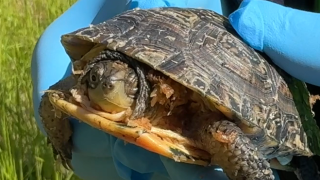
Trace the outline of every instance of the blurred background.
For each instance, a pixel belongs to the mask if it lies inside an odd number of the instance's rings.
[[[46,140],[37,127],[35,123],[32,103],[32,99],[31,68],[30,70],[32,52],[36,42],[41,34],[49,24],[71,6],[77,0],[51,0],[47,1],[41,0],[0,0],[0,180],[42,180],[46,179],[55,180],[60,180],[77,179],[73,173],[67,171],[54,163],[51,149],[46,144]]]

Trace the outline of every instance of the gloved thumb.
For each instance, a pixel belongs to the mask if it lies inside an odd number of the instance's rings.
[[[317,79],[320,75],[320,30],[320,14],[285,7],[269,1],[253,0],[244,0],[236,11],[229,16],[229,19],[232,25],[245,42],[255,49],[266,53],[274,62],[277,65],[288,73],[295,77],[308,83],[320,86],[320,81]]]

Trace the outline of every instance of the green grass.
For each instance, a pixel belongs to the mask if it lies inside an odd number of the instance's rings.
[[[320,0],[315,0],[315,12],[320,13]]]
[[[37,40],[46,27],[56,18],[75,2],[75,0],[51,0],[47,1],[41,0],[1,0],[0,3],[0,96],[0,180],[18,180],[22,179],[31,180],[50,179],[54,180],[69,179],[77,179],[71,172],[61,171],[59,166],[54,163],[51,150],[46,144],[46,140],[37,127],[33,116],[32,99],[31,92],[32,88],[30,70],[31,59],[33,48]]]

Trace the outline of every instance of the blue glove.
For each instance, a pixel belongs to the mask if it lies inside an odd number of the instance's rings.
[[[222,180],[227,179],[223,172],[215,170],[213,167],[207,168],[199,166],[180,163],[177,163],[170,159],[158,155],[131,144],[126,144],[121,140],[93,128],[86,124],[70,119],[71,123],[74,129],[73,140],[74,145],[72,163],[75,173],[80,177],[84,179],[104,180],[109,179],[115,180],[120,179],[131,180],[164,179],[172,179],[176,180],[183,179],[187,180],[204,179],[213,179]],[[222,13],[220,0],[135,0],[131,2],[127,0],[79,0],[73,6],[57,19],[48,27],[40,38],[34,50],[32,62],[33,98],[35,117],[40,130],[45,133],[39,118],[38,109],[42,91],[47,89],[59,80],[71,74],[70,61],[60,42],[60,36],[91,24],[99,23],[112,17],[128,9],[137,7],[146,8],[171,6],[184,7],[204,7]]]
[[[314,85],[320,86],[320,14],[316,13],[308,12],[285,7],[271,2],[258,0],[245,0],[236,11],[229,16],[229,20],[238,33],[244,40],[246,42],[255,49],[266,53],[273,61],[277,65],[291,75],[301,80]]]

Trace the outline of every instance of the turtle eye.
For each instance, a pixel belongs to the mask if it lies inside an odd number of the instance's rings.
[[[97,78],[96,74],[91,74],[90,77],[90,81],[93,82],[97,82]]]

